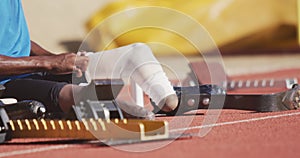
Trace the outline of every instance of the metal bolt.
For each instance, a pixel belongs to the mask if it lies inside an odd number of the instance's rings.
[[[192,98],[188,100],[187,103],[188,106],[194,106],[195,104],[195,99]]]
[[[84,102],[81,101],[79,104],[82,106],[84,106]]]
[[[210,101],[210,99],[208,98],[204,98],[202,102],[204,106],[205,104],[205,106],[209,105]]]

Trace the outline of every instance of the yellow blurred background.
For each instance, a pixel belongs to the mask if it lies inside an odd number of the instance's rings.
[[[193,34],[193,27],[188,23],[184,23],[182,18],[171,17],[162,17],[158,19],[154,14],[148,11],[130,12],[127,14],[130,9],[152,6],[170,8],[193,18],[201,24],[210,34],[220,49],[222,53],[239,53],[271,50],[291,50],[298,49],[297,36],[297,0],[265,0],[261,1],[257,0],[188,0],[118,0],[114,1],[110,0],[93,0],[85,1],[81,0],[73,1],[46,0],[42,1],[23,1],[25,11],[29,25],[32,38],[51,50],[56,51],[76,50],[81,41],[87,37],[87,33],[92,32],[86,41],[91,50],[98,51],[96,50],[108,49],[136,42],[155,43],[162,43],[167,45],[173,49],[166,49],[159,45],[153,45],[154,53],[158,55],[166,55],[171,54],[174,49],[184,54],[191,55],[199,53],[197,49],[188,41],[175,33],[164,30],[149,28],[142,28],[119,34],[120,30],[140,23],[151,22],[161,23],[163,27],[175,26],[181,32],[185,32],[189,34]],[[115,13],[121,13],[125,15],[114,18],[108,23],[104,21]],[[103,23],[107,25],[99,27]],[[109,41],[105,41],[108,37]]]
[[[95,14],[88,22],[87,26],[89,30],[96,29],[100,33],[92,33],[96,36],[112,36],[113,42],[102,45],[93,41],[106,38],[92,38],[89,42],[94,50],[99,50],[107,48],[108,49],[125,45],[136,42],[144,42],[149,44],[153,49],[155,54],[172,54],[173,49],[164,49],[164,47],[159,45],[152,45],[153,42],[166,44],[184,54],[190,55],[199,53],[192,43],[176,33],[183,33],[193,36],[190,38],[203,38],[200,33],[195,35],[197,27],[185,20],[190,16],[201,24],[211,35],[213,39],[221,50],[222,53],[246,51],[260,49],[294,49],[298,47],[297,42],[297,0],[266,0],[262,1],[256,0],[192,0],[188,1],[182,0],[147,0],[143,1],[133,0],[120,1],[109,4]],[[153,8],[147,9],[150,6],[170,8],[181,14],[185,14],[186,18],[179,15],[175,16],[160,13],[162,17],[155,15],[160,11]],[[140,28],[139,24],[151,25],[153,23],[159,23],[164,28],[176,28],[175,33],[155,27],[150,27]],[[119,13],[124,14],[121,16],[108,17]],[[97,26],[102,22],[106,26]],[[130,30],[138,25],[138,28]],[[123,31],[127,29],[128,33]],[[144,7],[145,9],[139,9]]]

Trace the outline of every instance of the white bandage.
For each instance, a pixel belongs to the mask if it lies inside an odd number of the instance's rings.
[[[172,86],[162,68],[160,64],[154,56],[150,48],[145,44],[139,43],[134,44],[110,50],[94,53],[87,53],[89,59],[89,63],[88,68],[86,73],[86,77],[89,83],[93,79],[117,79],[121,78],[124,79],[129,77],[140,86],[143,90],[157,105],[166,97],[170,95],[175,93]]]

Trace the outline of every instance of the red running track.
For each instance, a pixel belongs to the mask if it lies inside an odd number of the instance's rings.
[[[153,142],[128,145],[121,145],[112,147],[102,146],[91,144],[69,143],[65,144],[63,142],[54,145],[51,140],[40,140],[36,139],[30,140],[26,140],[18,139],[0,147],[0,157],[6,157],[23,158],[27,157],[34,158],[42,157],[45,158],[62,157],[66,158],[83,157],[119,157],[126,158],[143,157],[145,158],[160,157],[164,158],[169,157],[223,157],[270,157],[274,158],[285,157],[300,157],[298,142],[300,142],[299,131],[300,133],[300,111],[296,110],[284,112],[262,113],[255,113],[247,111],[223,110],[218,121],[206,136],[198,137],[199,131],[206,128],[201,125],[205,115],[205,111],[200,111],[197,116],[193,118],[193,122],[188,126],[195,129],[183,129],[187,127],[182,120],[188,120],[193,116],[181,116],[169,118],[158,118],[161,119],[166,119],[177,125],[176,129],[186,130],[185,133],[194,134],[191,138],[180,139],[173,141]],[[31,144],[26,142],[40,142],[44,142],[40,144]],[[134,152],[143,150],[152,150],[145,152]],[[154,150],[151,149],[158,148]]]

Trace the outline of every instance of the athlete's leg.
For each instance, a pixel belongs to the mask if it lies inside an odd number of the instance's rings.
[[[170,111],[176,108],[178,103],[178,99],[173,89],[160,64],[154,56],[151,50],[147,45],[140,43],[130,45],[111,50],[95,53],[89,54],[89,64],[87,72],[87,80],[96,79],[106,79],[121,78],[125,78],[129,77],[136,82],[151,99],[165,111]]]

